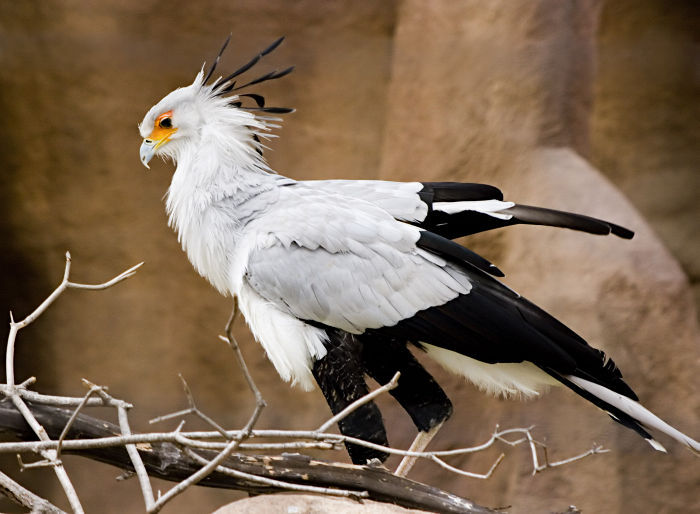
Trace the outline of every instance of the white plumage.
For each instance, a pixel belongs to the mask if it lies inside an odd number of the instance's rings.
[[[560,386],[559,382],[530,362],[487,364],[452,351],[432,345],[424,344],[428,356],[453,373],[463,376],[485,393],[508,398],[531,398],[536,397],[549,386]]]
[[[434,210],[444,212],[448,214],[453,214],[468,211],[474,211],[486,214],[498,218],[506,220],[510,220],[513,216],[507,213],[501,212],[515,206],[515,202],[506,202],[495,200],[487,200],[485,201],[466,201],[444,202],[436,202],[432,205]]]

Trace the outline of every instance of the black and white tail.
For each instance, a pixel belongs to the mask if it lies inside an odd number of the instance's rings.
[[[700,454],[700,443],[671,426],[643,406],[639,402],[603,386],[582,378],[571,375],[560,375],[554,372],[549,373],[564,384],[605,411],[611,418],[621,424],[638,432],[656,450],[666,452],[665,448],[648,433],[647,429],[656,430],[687,446],[696,454]]]
[[[600,235],[612,234],[625,239],[632,239],[634,232],[614,223],[584,215],[557,210],[518,204],[504,200],[501,191],[494,187],[482,184],[443,182],[425,182],[418,194],[423,202],[429,206],[428,215],[421,221],[420,226],[445,237],[451,239],[511,225],[524,224],[558,227]]]

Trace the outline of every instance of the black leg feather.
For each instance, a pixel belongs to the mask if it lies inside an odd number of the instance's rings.
[[[416,359],[407,347],[405,341],[385,339],[368,334],[357,338],[362,342],[362,363],[368,375],[381,384],[388,383],[398,370],[402,373],[397,387],[389,392],[410,416],[419,431],[426,432],[449,418],[452,412],[452,405],[449,399],[435,380]]]
[[[314,363],[312,372],[333,414],[337,414],[353,402],[363,397],[369,392],[364,379],[364,372],[361,360],[362,345],[351,335],[342,331],[330,329],[326,331],[330,339],[326,342],[327,354]],[[339,429],[342,434],[384,446],[389,446],[381,413],[374,402],[370,402],[360,407],[339,422]],[[387,453],[346,442],[347,449],[353,463],[363,465],[372,459],[378,459],[383,462],[388,457]]]

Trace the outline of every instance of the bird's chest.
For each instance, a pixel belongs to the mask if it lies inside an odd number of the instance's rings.
[[[228,215],[215,205],[198,209],[191,206],[183,212],[173,211],[171,221],[178,234],[178,238],[190,261],[197,272],[205,278],[221,293],[225,295],[231,294],[229,273],[231,260],[235,255],[238,227],[235,219]]]

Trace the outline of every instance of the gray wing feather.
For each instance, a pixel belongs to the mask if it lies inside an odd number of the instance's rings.
[[[265,299],[301,319],[314,321],[359,334],[366,329],[393,325],[423,309],[442,304],[471,289],[466,275],[449,264],[417,248],[418,229],[395,220],[383,210],[365,202],[323,192],[284,188],[278,202],[250,228],[267,235],[266,243],[255,248],[249,256],[245,278],[250,286]]]
[[[424,220],[428,213],[428,206],[417,193],[423,189],[423,184],[419,182],[401,182],[374,180],[310,180],[297,182],[297,185],[319,191],[343,195],[371,203],[384,209],[397,219],[411,222]]]

